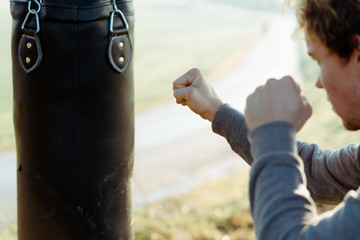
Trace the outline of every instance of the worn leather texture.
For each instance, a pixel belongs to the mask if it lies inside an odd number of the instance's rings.
[[[114,8],[112,2],[103,0],[44,0],[39,13],[40,30],[36,35],[42,48],[40,63],[31,71],[25,71],[21,63],[26,63],[26,54],[36,59],[36,53],[27,48],[27,44],[31,39],[20,40],[24,35],[21,26],[28,11],[28,1],[17,0],[10,3],[13,20],[12,49],[14,104],[14,119],[18,164],[18,240],[56,239],[67,240],[85,240],[100,239],[104,240],[133,239],[132,198],[131,200],[134,141],[134,116],[133,57],[122,72],[115,70],[109,58],[109,44],[113,38],[127,38],[133,48],[134,38],[134,11],[132,1],[117,1],[117,6],[124,14],[129,26],[128,33],[120,37],[109,32],[109,17]],[[117,18],[113,27],[122,28],[124,23]],[[33,22],[29,21],[29,29]],[[22,57],[19,61],[19,52]]]

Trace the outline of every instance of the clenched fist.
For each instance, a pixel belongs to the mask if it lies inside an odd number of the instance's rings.
[[[254,93],[248,97],[245,112],[245,120],[248,127],[251,131],[264,124],[276,121],[284,121],[289,123],[298,131],[300,130],[312,113],[312,109],[305,97],[301,95],[301,90],[291,77],[287,76],[279,80],[273,79],[268,80],[266,84],[257,88]]]
[[[176,98],[176,102],[184,106],[188,106],[192,111],[199,115],[203,118],[208,120],[212,122],[215,115],[217,111],[223,104],[210,84],[205,78],[205,77],[199,69],[193,68],[173,82],[174,97]]]

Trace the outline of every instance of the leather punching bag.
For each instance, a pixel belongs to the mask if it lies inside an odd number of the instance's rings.
[[[14,93],[14,119],[18,165],[17,173],[18,195],[18,240],[106,240],[133,239],[132,199],[131,195],[132,183],[134,136],[133,51],[134,8],[131,0],[42,0],[10,0],[11,11],[13,19],[12,38],[13,85]]]

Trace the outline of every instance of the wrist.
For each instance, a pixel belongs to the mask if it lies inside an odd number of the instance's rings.
[[[209,110],[209,114],[207,118],[210,122],[213,122],[213,120],[217,112],[221,107],[224,103],[219,99],[218,100],[213,102],[210,106]]]

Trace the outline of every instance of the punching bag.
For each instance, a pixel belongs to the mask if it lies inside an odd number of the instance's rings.
[[[17,158],[18,210],[18,240],[106,240],[133,239],[132,198],[131,199],[134,143],[133,45],[134,12],[132,0],[32,0],[10,0],[13,21],[12,36],[12,53],[14,104],[14,122],[16,137]]]

